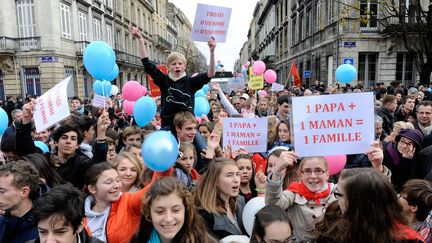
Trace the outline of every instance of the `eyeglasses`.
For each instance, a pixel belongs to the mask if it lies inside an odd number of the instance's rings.
[[[401,145],[406,146],[412,146],[415,144],[409,140],[404,140],[406,139],[401,138],[399,142]]]
[[[313,169],[315,170],[308,169],[304,169],[302,172],[303,174],[307,176],[311,176],[313,172],[316,176],[320,176],[324,174],[325,172],[324,170],[320,169]]]
[[[337,187],[333,193],[334,197],[337,199],[343,198],[344,196],[338,189]]]
[[[106,152],[108,153],[116,153],[116,150],[115,149],[111,149]]]
[[[276,240],[271,240],[269,241],[263,240],[264,243],[293,243],[295,242],[295,238],[294,235],[292,235],[290,236],[286,239],[282,241]]]

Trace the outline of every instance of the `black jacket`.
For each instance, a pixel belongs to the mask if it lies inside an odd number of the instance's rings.
[[[33,240],[38,236],[37,226],[34,221],[33,216],[33,209],[32,209],[21,217],[17,217],[13,216],[8,213],[4,215],[0,216],[0,242],[15,243],[22,243]]]
[[[385,107],[381,107],[377,110],[377,114],[383,119],[382,129],[387,133],[385,134],[389,134],[392,132],[393,126],[396,120],[395,116],[386,108]]]
[[[94,164],[101,162],[106,161],[106,156],[108,148],[107,143],[95,143],[94,147],[93,156],[92,160],[85,156],[80,156],[76,155],[70,158],[63,164],[56,168],[57,172],[65,181],[69,182],[79,189],[82,189],[84,185],[84,180],[85,174],[89,167]],[[23,156],[34,153],[41,152],[35,145],[31,137],[31,124],[17,124],[16,141],[16,147],[18,155]],[[47,160],[53,165],[52,157],[52,153],[45,153]]]
[[[151,76],[155,84],[160,87],[161,95],[161,111],[162,127],[167,126],[172,127],[175,114],[181,111],[188,111],[194,114],[194,103],[195,99],[194,96],[195,92],[202,88],[207,83],[212,79],[208,77],[206,73],[201,73],[194,77],[186,76],[176,81],[171,80],[168,75],[163,73],[147,58],[143,58],[142,62],[145,68],[145,72]]]

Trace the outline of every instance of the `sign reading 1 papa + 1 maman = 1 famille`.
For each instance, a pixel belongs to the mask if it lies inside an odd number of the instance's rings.
[[[239,148],[243,148],[250,152],[267,152],[267,127],[268,123],[267,118],[225,118],[223,124],[223,147],[231,146],[233,152]]]
[[[374,104],[373,93],[368,92],[366,93],[356,93],[332,95],[327,95],[300,97],[293,98],[292,102],[294,134],[294,143],[296,153],[300,156],[316,156],[364,153],[370,146],[374,139],[375,128],[374,127]]]

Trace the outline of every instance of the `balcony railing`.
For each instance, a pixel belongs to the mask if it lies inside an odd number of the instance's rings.
[[[162,36],[158,35],[154,35],[153,39],[155,43],[153,43],[157,46],[159,46],[165,49],[170,50],[171,50],[172,46],[172,44],[164,38]]]
[[[41,50],[40,39],[40,37],[35,37],[17,38],[13,38],[4,36],[0,36],[0,53],[15,53],[18,51],[34,51]]]
[[[117,61],[121,62],[134,64],[137,65],[141,65],[141,59],[137,56],[135,56],[131,54],[121,51],[115,50],[116,54],[116,57]]]
[[[87,41],[75,41],[75,43],[74,41],[75,45],[76,55],[78,56],[82,56],[86,47],[91,43]]]

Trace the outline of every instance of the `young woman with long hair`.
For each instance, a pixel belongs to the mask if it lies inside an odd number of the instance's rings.
[[[354,242],[352,243],[369,242],[381,243],[390,242],[424,242],[424,239],[408,226],[406,219],[402,214],[402,206],[398,204],[398,200],[397,195],[388,178],[384,176],[375,170],[368,168],[356,168],[350,170],[362,170],[361,173],[356,173],[339,181],[337,188],[334,193],[346,221],[346,235],[345,242]]]
[[[205,243],[212,242],[208,234],[203,220],[196,211],[192,195],[184,185],[177,178],[171,177],[166,177],[156,180],[150,187],[143,201],[143,207],[139,230],[132,239],[131,243],[159,242],[166,243],[196,243],[201,242]]]
[[[143,187],[141,179],[141,176],[143,172],[143,165],[138,159],[135,155],[130,152],[122,151],[117,155],[112,164],[112,166],[116,169],[119,176],[120,176],[120,180],[122,185],[122,192],[128,192],[133,193],[139,191]]]
[[[239,168],[240,172],[240,180],[241,178],[240,187],[240,195],[242,195],[245,199],[246,204],[250,199],[251,199],[258,196],[257,189],[254,178],[255,174],[255,169],[252,162],[251,157],[247,154],[238,154],[240,155],[236,156],[234,160],[235,160]],[[265,188],[261,188],[263,192]]]
[[[240,186],[240,172],[236,162],[230,159],[222,158],[217,158],[211,162],[207,171],[201,178],[196,188],[195,195],[195,203],[199,209],[199,212],[206,222],[209,231],[215,238],[220,239],[230,235],[243,235],[242,213],[245,202],[243,197],[239,196]]]
[[[197,159],[197,155],[196,150],[193,144],[189,142],[180,142],[179,151],[180,155],[175,164],[174,174],[188,189],[195,185],[200,178],[200,174],[193,168],[196,163]]]

